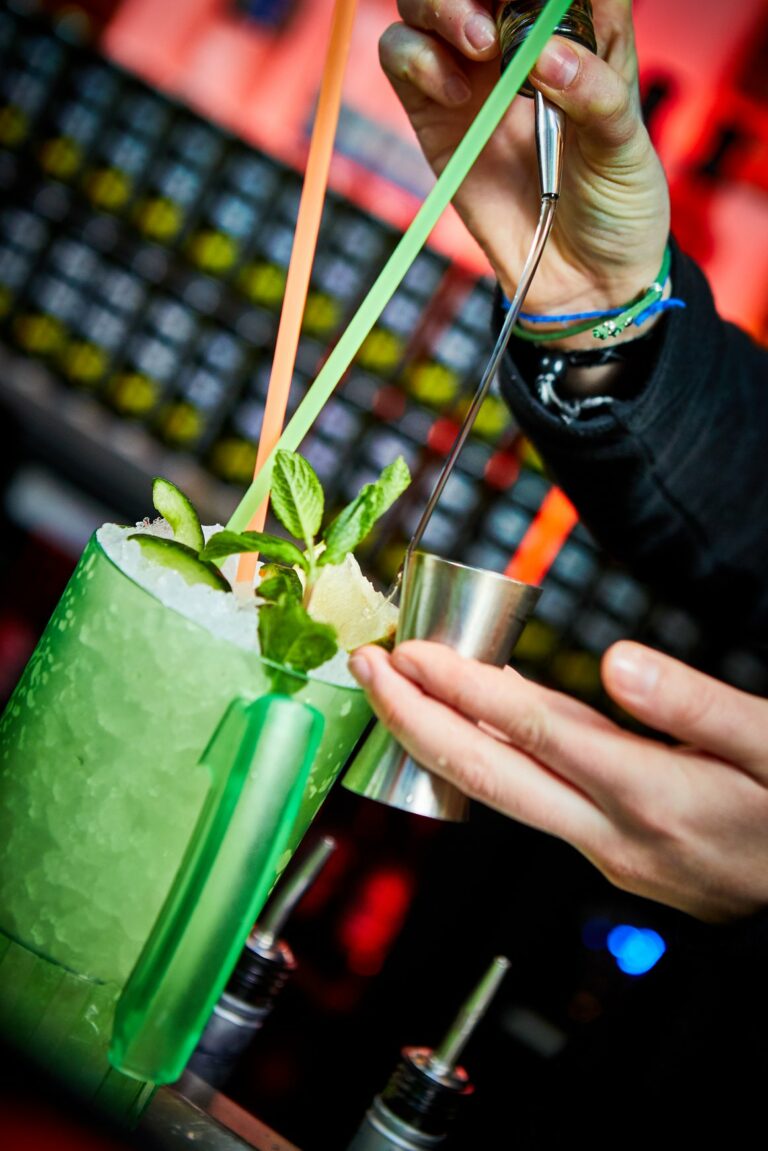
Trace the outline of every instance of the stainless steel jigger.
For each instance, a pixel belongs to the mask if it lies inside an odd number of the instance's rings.
[[[540,589],[491,572],[462,565],[425,552],[409,550],[404,569],[396,643],[408,639],[425,639],[443,643],[466,656],[501,667],[506,663],[539,596]],[[467,818],[469,800],[450,783],[422,768],[403,748],[381,723],[376,724],[347,772],[342,786],[356,793],[420,815],[451,821],[461,821]]]
[[[528,255],[498,337],[475,394],[409,544],[404,561],[400,613],[396,642],[417,638],[445,643],[464,655],[501,667],[506,663],[541,590],[490,572],[472,568],[416,550],[494,379],[552,229],[561,186],[565,122],[563,113],[535,90],[535,133],[540,189],[540,214]],[[342,785],[355,793],[425,816],[454,821],[466,819],[469,801],[453,786],[418,765],[381,724],[376,724],[347,772]]]

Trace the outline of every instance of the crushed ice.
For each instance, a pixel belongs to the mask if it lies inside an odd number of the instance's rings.
[[[137,531],[166,538],[173,538],[173,530],[163,518],[152,520],[147,517],[131,528],[107,523],[97,531],[97,539],[110,560],[132,580],[166,605],[219,637],[248,650],[259,651],[257,627],[258,601],[249,589],[235,580],[239,558],[235,555],[228,557],[218,567],[236,590],[235,594],[224,593],[202,584],[188,585],[180,573],[148,560],[136,542],[127,538]],[[343,686],[358,687],[347,668],[347,653],[341,649],[327,662],[309,673],[311,677]],[[222,529],[221,525],[203,526],[204,540]]]

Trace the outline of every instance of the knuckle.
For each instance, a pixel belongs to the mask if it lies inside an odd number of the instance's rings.
[[[463,760],[456,768],[452,775],[460,790],[473,799],[492,805],[496,794],[494,765],[488,761],[484,754],[480,753],[472,758]]]
[[[632,812],[631,824],[618,829],[614,839],[604,852],[598,863],[599,868],[613,886],[630,893],[653,897],[653,892],[669,889],[671,877],[678,876],[686,867],[688,852],[682,830],[670,814],[664,815],[646,805],[637,805]]]
[[[607,840],[600,845],[600,851],[593,856],[593,861],[608,881],[617,889],[635,894],[649,891],[654,853],[646,850],[642,842],[632,838],[620,831],[614,831]]]
[[[685,730],[698,729],[713,710],[715,703],[713,696],[712,685],[704,676],[693,686],[689,686],[674,699],[673,708],[673,721]]]
[[[433,30],[438,27],[440,20],[440,10],[438,0],[419,0],[417,7],[417,21],[420,27],[429,30]]]
[[[446,684],[447,692],[451,706],[469,716],[474,715],[477,711],[476,691],[471,679],[465,676],[452,677]]]
[[[611,130],[612,137],[616,145],[625,147],[634,142],[637,137],[639,124],[631,101],[626,92],[617,99],[606,105],[602,110],[602,115],[605,123]]]
[[[507,729],[507,733],[516,745],[534,758],[540,757],[550,742],[550,724],[548,714],[545,708],[536,702],[529,704],[519,715],[515,716]]]
[[[641,866],[637,858],[624,849],[620,852],[612,853],[601,861],[600,868],[607,880],[617,889],[631,893],[636,893],[644,889],[645,883],[645,877]]]
[[[395,23],[390,25],[381,33],[378,43],[380,56],[390,51],[396,47],[400,38],[399,32],[401,25]]]
[[[607,130],[616,145],[627,146],[637,138],[639,133],[644,132],[642,121],[632,90],[625,82],[615,76],[614,82],[596,89],[590,85],[587,93],[590,115],[601,120],[603,133]]]
[[[429,89],[431,77],[435,67],[434,45],[402,24],[396,24],[389,27],[380,38],[378,48],[380,64],[387,76],[396,81],[408,81],[420,90]]]
[[[435,59],[433,45],[427,41],[422,40],[413,46],[409,59],[410,71],[423,83],[427,82],[433,70]]]
[[[455,775],[458,785],[465,794],[474,799],[483,799],[485,795],[486,781],[480,764],[476,761],[462,763],[456,771]]]
[[[398,0],[397,5],[398,13],[405,24],[426,29],[433,27],[438,17],[439,7],[435,0]]]
[[[666,846],[677,838],[677,830],[679,823],[679,814],[674,796],[662,783],[662,792],[648,787],[644,780],[633,780],[613,785],[612,806],[616,825],[623,833],[622,844],[634,843],[641,845],[649,845],[652,851],[659,855],[666,850]]]

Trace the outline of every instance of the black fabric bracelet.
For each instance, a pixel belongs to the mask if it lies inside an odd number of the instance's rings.
[[[556,411],[566,423],[600,414],[614,402],[633,399],[637,396],[652,373],[659,347],[663,319],[647,334],[615,346],[575,350],[561,350],[537,345],[511,337],[508,351],[519,374],[544,407]],[[620,363],[624,365],[622,372],[611,385],[610,393],[580,397],[563,396],[558,389],[570,368],[589,368],[607,365],[611,363]]]

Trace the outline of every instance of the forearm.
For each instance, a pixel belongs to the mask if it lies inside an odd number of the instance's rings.
[[[751,343],[746,335],[718,318],[706,283],[695,265],[675,251],[672,273],[675,294],[686,301],[687,307],[663,317],[647,379],[630,389],[630,398],[621,398],[621,386],[613,403],[567,425],[557,412],[542,407],[509,360],[502,372],[502,388],[521,426],[540,450],[554,478],[574,501],[589,528],[612,555],[631,565],[638,576],[685,598],[685,602],[715,619],[726,615],[725,587],[730,624],[750,628],[762,643],[768,642],[768,483],[765,464],[765,431],[768,426],[768,354]]]

